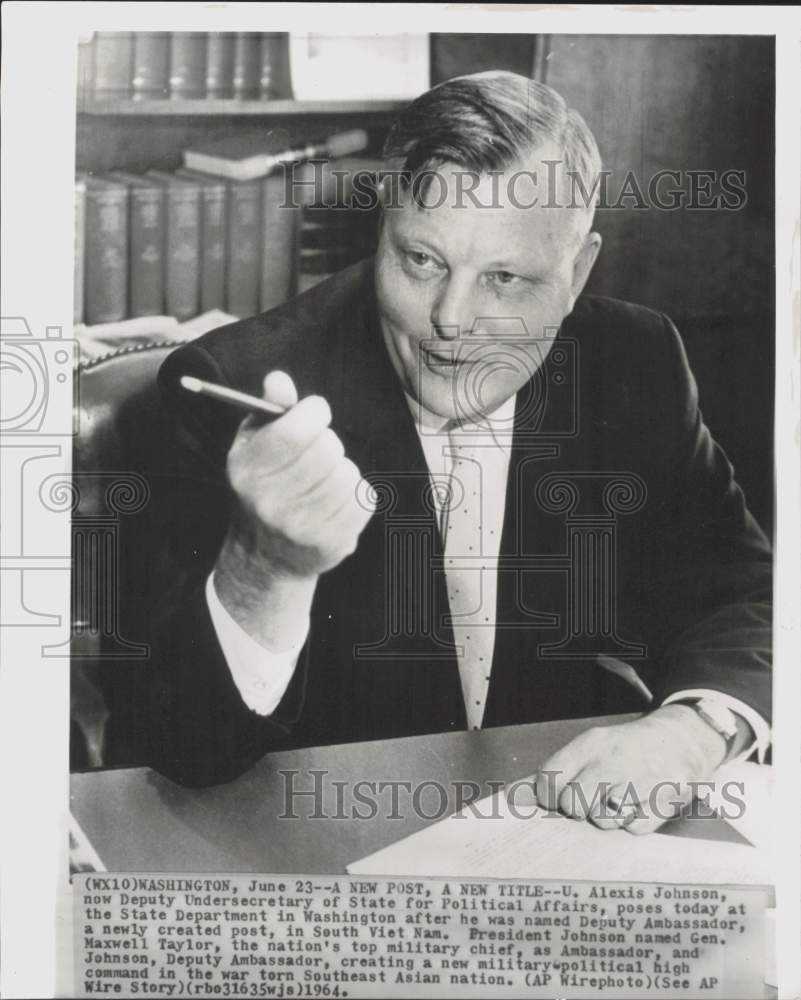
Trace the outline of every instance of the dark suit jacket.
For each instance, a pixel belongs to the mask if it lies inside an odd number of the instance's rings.
[[[126,548],[125,626],[130,636],[147,636],[152,658],[124,699],[145,761],[185,784],[206,784],[234,778],[268,750],[461,729],[466,723],[450,626],[436,517],[426,497],[428,474],[414,422],[379,335],[371,262],[367,260],[273,311],[210,333],[171,355],[160,372],[162,400],[150,431],[131,419],[129,452],[150,480],[154,497]],[[694,383],[679,336],[666,316],[625,302],[586,296],[564,322],[543,369],[518,395],[499,575],[496,642],[484,724],[489,726],[604,714],[644,708],[632,689],[596,663],[599,652],[633,664],[658,701],[676,690],[701,687],[727,691],[770,717],[770,547],[746,507],[729,463],[701,420]],[[313,606],[310,635],[290,687],[273,716],[262,719],[244,705],[227,669],[206,609],[203,589],[226,530],[230,498],[224,475],[225,457],[242,414],[177,389],[177,376],[188,373],[259,395],[263,374],[276,367],[292,374],[301,395],[320,393],[331,403],[334,428],[363,475],[380,485],[383,503],[364,531],[354,554],[320,579]]]

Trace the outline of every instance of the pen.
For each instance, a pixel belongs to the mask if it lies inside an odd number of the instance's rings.
[[[180,385],[185,389],[191,392],[209,397],[236,407],[248,412],[258,414],[267,422],[275,419],[285,413],[287,408],[239,391],[212,383],[190,376],[181,376]]]

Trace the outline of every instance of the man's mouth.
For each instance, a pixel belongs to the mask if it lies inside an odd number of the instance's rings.
[[[446,352],[442,352],[428,348],[422,346],[421,351],[423,359],[428,367],[445,368],[449,368],[454,369],[465,363],[465,359],[460,359],[458,349]]]

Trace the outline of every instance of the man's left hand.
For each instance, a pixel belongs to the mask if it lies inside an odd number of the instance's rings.
[[[633,834],[648,833],[675,816],[692,800],[696,788],[690,783],[708,780],[726,757],[726,741],[688,705],[672,704],[657,709],[640,719],[606,727],[595,727],[583,733],[548,759],[537,774],[536,795],[540,806],[579,819],[588,819],[602,829],[625,828]]]

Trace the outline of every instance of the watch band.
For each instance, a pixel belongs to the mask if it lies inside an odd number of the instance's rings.
[[[737,719],[733,712],[725,706],[710,698],[702,698],[691,705],[703,720],[720,735],[724,738],[729,751],[738,733]]]

